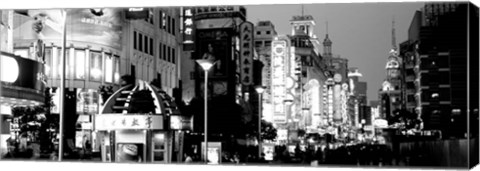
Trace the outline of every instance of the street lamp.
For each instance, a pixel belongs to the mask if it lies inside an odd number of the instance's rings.
[[[258,152],[259,158],[261,158],[262,151],[261,140],[261,128],[262,110],[262,95],[265,89],[263,86],[259,85],[255,87],[256,92],[258,93],[259,100],[259,104],[258,109],[259,107],[258,116],[258,149],[259,147]]]
[[[204,132],[205,150],[205,161],[208,165],[208,147],[207,128],[207,98],[208,72],[210,69],[215,63],[212,61],[210,60],[200,59],[195,61],[201,66],[204,71],[205,74],[204,75],[205,78],[204,83]]]

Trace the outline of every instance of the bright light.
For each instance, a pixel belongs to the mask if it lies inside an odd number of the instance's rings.
[[[196,62],[201,66],[203,70],[208,71],[215,63],[210,60],[202,59],[196,60]]]
[[[19,67],[17,62],[14,58],[6,56],[0,56],[2,57],[1,66],[1,72],[2,74],[1,81],[6,81],[4,82],[12,83],[16,81],[18,77],[19,73]]]
[[[94,78],[100,78],[101,74],[101,70],[97,68],[93,68],[95,69],[92,69],[91,73]]]
[[[264,92],[265,88],[264,87],[259,85],[260,86],[256,86],[255,89],[258,94],[262,94]]]

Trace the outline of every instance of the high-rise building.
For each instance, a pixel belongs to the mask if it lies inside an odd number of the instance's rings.
[[[388,120],[399,113],[403,106],[402,89],[403,91],[403,77],[402,73],[404,72],[402,67],[403,61],[398,55],[398,51],[395,38],[395,32],[394,21],[392,21],[392,48],[387,59],[386,68],[385,66],[386,72],[386,77],[383,83],[382,82],[382,87],[379,91],[379,100],[381,100],[381,112],[384,118]]]
[[[478,64],[478,52],[469,48],[474,47],[478,47],[478,10],[475,10],[466,3],[427,3],[421,11],[421,27],[417,28],[419,40],[418,49],[420,64],[419,68],[420,76],[419,84],[420,82],[421,102],[419,107],[421,110],[421,117],[424,123],[424,129],[431,130],[442,130],[442,134],[445,138],[452,137],[463,137],[468,136],[466,122],[467,124],[469,115],[472,123],[478,125],[475,119],[478,115]],[[479,131],[476,128],[470,130]],[[467,20],[470,16],[471,20]]]

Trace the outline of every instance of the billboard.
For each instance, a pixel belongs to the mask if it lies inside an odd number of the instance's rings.
[[[44,65],[36,61],[24,58],[7,53],[1,52],[1,81],[8,85],[30,89],[32,89],[42,93],[45,87],[46,81],[46,77],[44,74]]]
[[[241,83],[246,86],[251,85],[253,80],[253,61],[254,51],[253,40],[254,25],[250,22],[244,22],[239,26],[240,28],[240,52],[241,78]]]
[[[197,59],[207,59],[215,61],[215,65],[210,69],[209,74],[210,78],[228,77],[228,72],[229,58],[230,60],[232,55],[231,52],[231,29],[204,29],[202,30],[196,30],[196,42]]]
[[[193,42],[195,27],[193,17],[195,13],[194,14],[195,11],[193,7],[183,7],[182,12],[183,12],[182,25],[183,39],[184,49],[185,51],[189,51],[194,50],[194,45],[193,47],[194,40]]]
[[[89,42],[98,44],[121,50],[122,46],[122,9],[118,8],[103,8],[99,9],[67,9],[66,12],[67,15],[66,26],[67,41]],[[14,15],[14,40],[42,39],[46,41],[51,40],[62,40],[63,24],[63,17],[64,13],[58,9],[51,9],[47,10],[28,10],[20,13],[24,15]],[[18,10],[16,14],[20,14]]]
[[[272,66],[271,64],[272,70],[272,80],[271,84],[272,90],[272,97],[273,101],[272,105],[273,111],[273,121],[276,123],[286,123],[287,116],[286,114],[285,105],[284,101],[286,97],[286,72],[285,65],[287,57],[287,42],[283,40],[272,41]]]

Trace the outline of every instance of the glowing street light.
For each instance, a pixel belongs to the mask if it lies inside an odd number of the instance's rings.
[[[265,89],[264,86],[259,85],[254,87],[256,88],[255,89],[258,94],[259,99],[259,103],[258,120],[258,152],[259,158],[261,158],[262,150],[261,142],[262,144],[261,135],[261,128],[262,110],[262,95]]]
[[[205,161],[208,165],[208,147],[207,128],[207,99],[208,101],[207,94],[208,76],[208,72],[210,69],[215,63],[212,61],[210,60],[200,59],[195,61],[201,66],[204,71],[205,75],[204,88],[204,132],[205,150]]]

